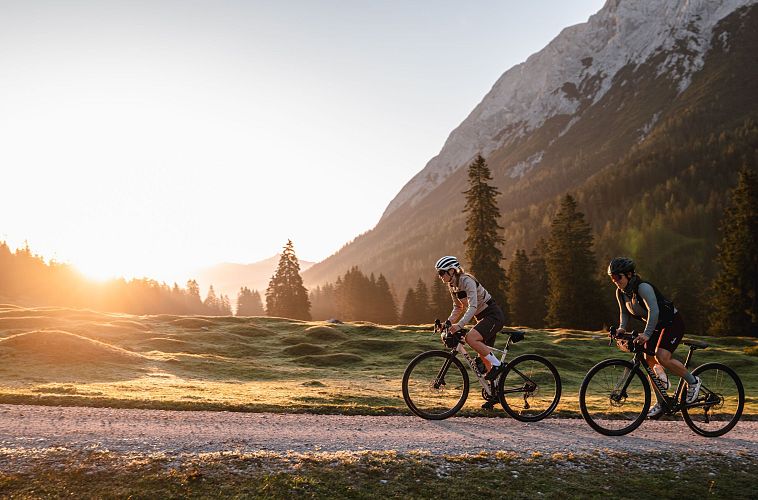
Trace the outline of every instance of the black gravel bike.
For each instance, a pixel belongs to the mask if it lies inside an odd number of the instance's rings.
[[[469,376],[463,361],[467,364],[480,384],[482,397],[489,402],[499,402],[508,414],[519,421],[528,422],[539,421],[552,413],[558,404],[561,393],[561,380],[557,370],[547,359],[535,354],[528,354],[516,357],[506,365],[499,376],[493,381],[486,380],[483,365],[479,365],[477,356],[471,357],[465,347],[463,338],[468,330],[463,329],[451,335],[448,326],[437,323],[434,332],[439,333],[448,350],[433,350],[422,353],[411,361],[403,374],[402,391],[405,402],[411,411],[418,416],[426,419],[441,420],[455,415],[465,404],[470,388]],[[500,362],[504,364],[510,346],[525,338],[525,331],[510,331],[504,350],[490,348],[501,354]]]
[[[610,342],[614,343],[623,351],[633,353],[633,360],[611,359],[602,361],[589,370],[580,387],[579,402],[582,415],[588,424],[599,433],[610,436],[624,435],[636,429],[646,418],[651,402],[651,386],[663,408],[663,414],[672,415],[681,411],[686,424],[697,434],[708,437],[721,436],[733,428],[739,420],[744,408],[745,396],[742,382],[732,369],[720,363],[705,363],[690,372],[701,379],[702,383],[697,399],[690,404],[686,403],[686,382],[681,378],[673,396],[668,395],[665,388],[644,359],[643,346],[633,342],[638,335],[634,332],[619,334],[613,326],[610,330]],[[690,348],[683,366],[688,367],[695,350],[708,348],[708,343],[693,340],[686,340],[682,342]]]

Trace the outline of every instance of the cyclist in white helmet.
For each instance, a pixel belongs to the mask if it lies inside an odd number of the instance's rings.
[[[485,365],[488,380],[495,380],[502,369],[501,363],[492,353],[489,347],[493,346],[496,335],[502,328],[505,322],[505,316],[502,310],[489,293],[471,274],[465,273],[455,256],[444,256],[436,262],[435,267],[441,280],[447,284],[453,300],[453,309],[447,321],[451,323],[450,332],[454,333],[463,328],[473,317],[478,322],[464,337],[467,344],[477,352]]]

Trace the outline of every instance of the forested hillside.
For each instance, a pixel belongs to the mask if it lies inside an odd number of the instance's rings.
[[[643,64],[627,66],[614,76],[611,89],[596,103],[588,102],[566,132],[567,115],[554,117],[537,130],[486,157],[501,195],[497,203],[503,216],[505,268],[517,249],[531,250],[547,234],[562,195],[572,194],[594,231],[599,278],[604,272],[604,261],[623,253],[637,259],[641,274],[653,280],[682,307],[692,327],[703,328],[703,312],[707,310],[707,289],[717,270],[714,258],[718,249],[720,220],[741,166],[758,170],[758,8],[754,4],[730,14],[716,26],[703,66],[681,94],[676,78],[656,72],[661,60],[672,55],[664,52]],[[332,257],[303,273],[308,286],[331,281],[355,264],[365,273],[383,273],[397,292],[414,286],[419,277],[432,280],[434,260],[445,254],[462,254],[465,168],[454,173],[415,206],[403,205]],[[540,165],[521,176],[514,176],[513,165],[540,154]],[[583,89],[563,88],[581,99]]]

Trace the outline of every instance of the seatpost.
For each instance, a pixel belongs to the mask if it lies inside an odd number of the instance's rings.
[[[691,346],[690,346],[686,359],[684,363],[685,368],[688,366],[692,356],[695,349]]]

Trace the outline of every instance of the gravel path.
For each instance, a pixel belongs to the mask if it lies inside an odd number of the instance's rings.
[[[165,453],[195,453],[219,451],[327,452],[332,451],[394,450],[401,452],[423,450],[438,454],[476,453],[482,450],[506,450],[522,454],[563,452],[586,453],[604,449],[633,452],[665,451],[702,453],[708,451],[726,454],[758,456],[758,421],[742,421],[726,436],[710,439],[697,436],[682,421],[646,422],[630,435],[614,438],[603,436],[591,430],[582,419],[551,419],[527,425],[507,418],[453,418],[438,423],[407,416],[359,416],[139,410],[98,408],[0,405],[0,448],[11,450],[63,447],[70,449],[106,449],[116,452]]]

